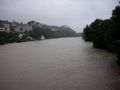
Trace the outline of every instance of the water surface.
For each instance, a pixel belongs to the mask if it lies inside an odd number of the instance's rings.
[[[23,43],[18,43],[8,44],[0,46],[0,90],[120,90],[120,69],[118,65],[116,63],[116,56],[104,50],[96,49],[92,47],[92,43],[86,42],[85,42],[80,38],[61,38],[59,39],[52,39],[40,41],[27,42]]]

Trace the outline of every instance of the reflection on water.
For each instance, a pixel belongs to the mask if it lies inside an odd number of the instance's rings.
[[[80,38],[62,38],[60,39],[53,39],[40,41],[36,41],[23,43],[17,43],[0,46],[0,90],[120,90],[120,69],[118,65],[116,63],[116,59],[114,55],[106,51],[92,48],[92,43],[85,42]]]

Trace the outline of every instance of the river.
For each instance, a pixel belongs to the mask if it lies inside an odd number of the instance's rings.
[[[8,44],[0,46],[0,90],[120,90],[120,68],[117,64],[115,55],[112,54],[104,50],[98,49],[96,49],[92,47],[92,43],[88,42],[86,42],[79,37],[75,38],[67,38],[51,39],[39,41],[33,41],[29,42],[17,43]]]

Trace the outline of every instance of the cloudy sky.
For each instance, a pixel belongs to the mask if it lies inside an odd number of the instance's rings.
[[[97,18],[102,19],[110,18],[111,17],[111,13],[114,8],[118,3],[118,0],[0,0],[0,19],[4,20],[8,20],[13,21],[13,20],[26,23],[28,21],[32,20],[36,20],[36,21],[50,25],[67,25],[71,27],[73,29],[78,32],[82,31],[86,24],[88,24],[93,21]]]

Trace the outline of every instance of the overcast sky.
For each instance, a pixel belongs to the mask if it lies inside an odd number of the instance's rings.
[[[50,25],[67,25],[71,27],[73,29],[78,32],[82,31],[85,26],[96,19],[97,18],[102,19],[106,19],[111,17],[111,13],[114,8],[118,3],[118,0],[0,0],[0,19],[4,20],[8,20],[13,21],[13,20],[21,22],[25,22],[26,23],[28,21],[33,20]]]

